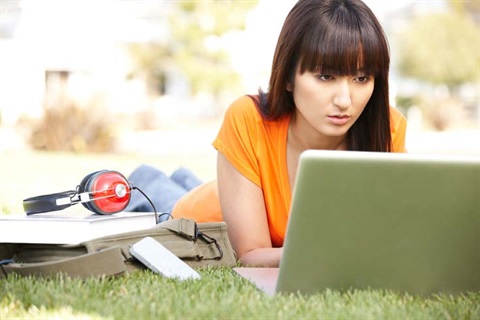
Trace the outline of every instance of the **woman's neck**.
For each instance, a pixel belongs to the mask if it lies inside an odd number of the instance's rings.
[[[338,137],[327,136],[320,133],[308,124],[308,122],[299,120],[294,112],[291,118],[288,131],[288,145],[299,153],[309,149],[326,150],[347,150],[347,142],[346,135]]]

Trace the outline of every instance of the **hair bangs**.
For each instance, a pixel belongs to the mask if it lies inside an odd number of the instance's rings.
[[[381,58],[385,56],[383,52],[379,52],[379,48],[384,47],[378,44],[378,36],[368,33],[362,33],[361,28],[357,25],[352,23],[345,25],[345,23],[329,23],[323,24],[317,24],[317,28],[323,28],[324,32],[311,32],[309,36],[305,37],[300,52],[304,53],[299,58],[299,66],[301,74],[306,71],[340,75],[355,75],[360,72],[369,75],[376,76],[381,69],[386,67]],[[343,27],[338,27],[338,25],[343,25]]]

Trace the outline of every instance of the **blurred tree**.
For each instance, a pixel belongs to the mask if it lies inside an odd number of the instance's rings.
[[[202,91],[208,91],[216,95],[224,90],[237,85],[239,80],[238,75],[234,73],[231,67],[228,54],[222,46],[221,37],[229,32],[244,29],[244,21],[246,14],[258,3],[256,1],[215,0],[213,1],[184,1],[176,2],[177,12],[173,12],[169,19],[172,30],[172,42],[171,46],[175,61],[183,73],[189,80],[192,94]]]
[[[478,72],[480,68],[479,37],[479,26],[475,24],[469,16],[456,10],[452,12],[422,15],[414,19],[405,31],[399,37],[398,53],[399,57],[398,69],[400,73],[407,77],[415,78],[436,85],[446,85],[452,94],[461,84],[478,81]]]
[[[478,11],[478,1],[476,7],[465,1],[451,1],[450,12],[424,14],[414,18],[404,31],[397,35],[398,70],[404,77],[416,79],[434,86],[440,86],[448,88],[448,95],[427,95],[423,93],[415,99],[423,102],[419,105],[427,123],[437,130],[443,130],[455,124],[464,122],[476,114],[472,109],[469,117],[466,107],[467,102],[461,99],[459,89],[466,84],[473,84],[479,81],[480,59],[479,41],[480,37],[480,29],[476,19]]]
[[[147,82],[151,93],[163,94],[167,73],[173,69],[179,72],[188,80],[191,95],[201,92],[208,92],[215,96],[220,94],[226,90],[234,88],[239,84],[239,77],[231,68],[229,56],[223,45],[221,37],[230,32],[237,31],[244,29],[244,20],[247,13],[256,6],[258,0],[241,1],[231,0],[223,0],[201,1],[190,0],[186,1],[174,1],[168,2],[170,12],[167,17],[170,30],[170,37],[166,42],[158,43],[133,44],[130,49],[135,62],[135,70],[131,76],[142,76]]]
[[[461,14],[465,14],[469,16],[474,20],[476,24],[480,24],[480,2],[478,1],[467,1],[449,0],[449,4],[451,8],[455,11]]]
[[[131,43],[128,48],[133,59],[133,69],[129,76],[132,77],[142,78],[146,84],[147,88],[147,93],[152,96],[162,95],[165,91],[165,69],[168,64],[170,54],[166,45],[159,43],[151,42],[149,43]]]

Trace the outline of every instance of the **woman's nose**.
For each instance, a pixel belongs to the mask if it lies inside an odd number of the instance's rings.
[[[350,90],[350,86],[347,80],[343,79],[337,83],[334,99],[333,101],[334,105],[335,105],[341,109],[345,109],[349,107],[351,104]]]

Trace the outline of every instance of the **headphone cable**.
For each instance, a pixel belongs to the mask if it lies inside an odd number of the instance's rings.
[[[155,214],[155,224],[158,224],[160,221],[160,217],[158,216],[157,209],[156,210],[155,206],[152,201],[140,188],[133,186],[132,188],[133,190],[137,190],[145,197],[152,207],[153,211]],[[161,214],[164,215],[164,213]]]

